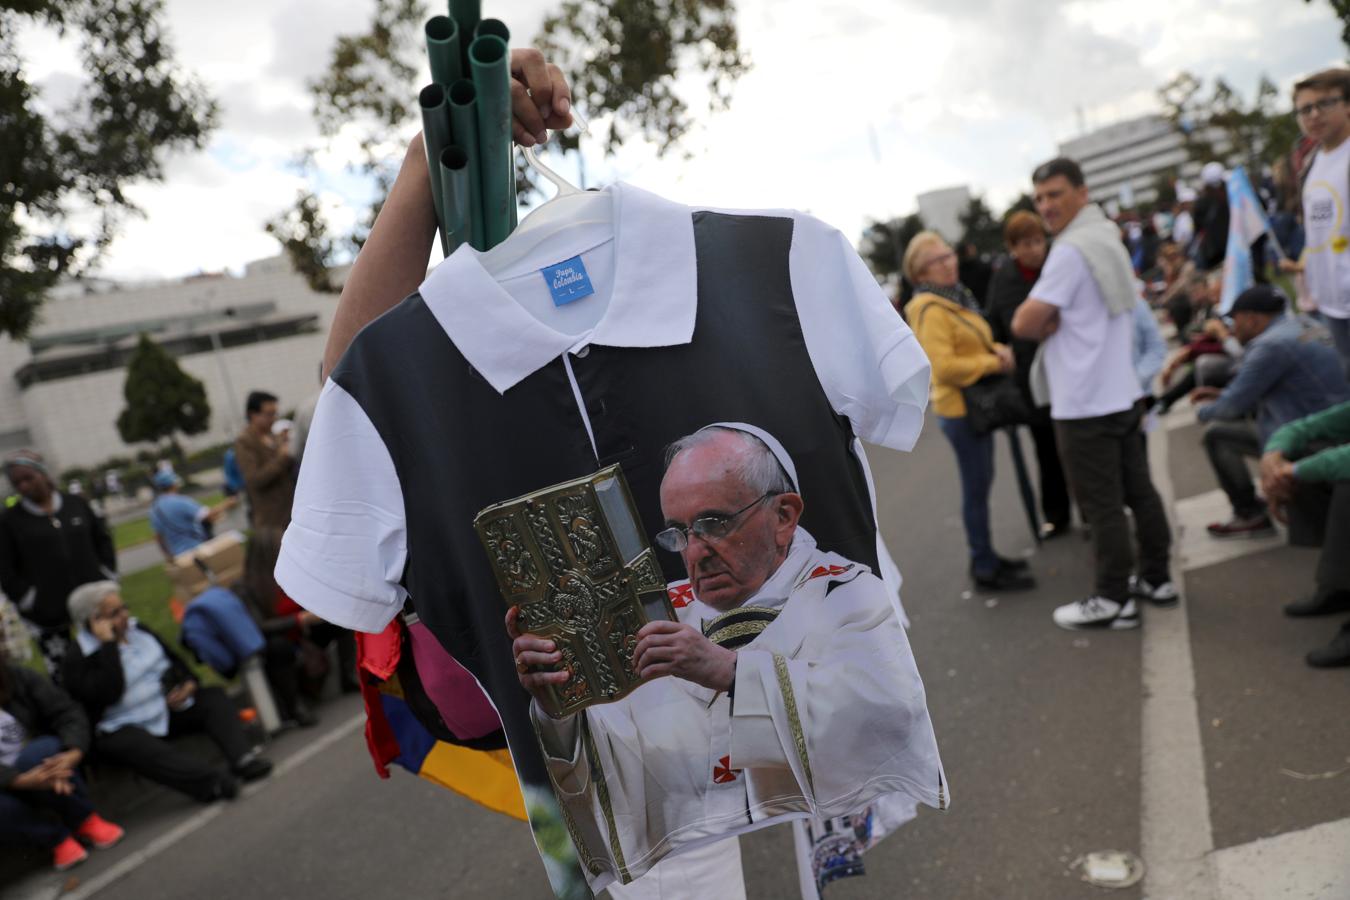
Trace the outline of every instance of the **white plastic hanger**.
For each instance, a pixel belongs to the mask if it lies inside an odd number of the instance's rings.
[[[585,225],[613,225],[613,197],[606,193],[580,190],[539,160],[532,148],[521,148],[528,164],[557,188],[556,196],[532,210],[506,240],[481,255],[478,260],[485,270],[494,277],[499,277],[514,268],[552,238],[568,230]],[[574,110],[573,117],[583,134],[589,132],[586,123]]]

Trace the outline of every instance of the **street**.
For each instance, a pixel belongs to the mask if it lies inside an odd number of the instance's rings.
[[[1178,409],[1164,431],[1149,437],[1156,479],[1180,527],[1175,539],[1184,603],[1177,609],[1145,608],[1138,631],[1067,632],[1051,624],[1052,607],[1084,595],[1091,586],[1091,549],[1078,532],[1045,545],[1030,556],[1039,588],[1021,595],[995,596],[969,592],[954,459],[931,418],[912,455],[870,448],[883,532],[905,576],[903,597],[951,789],[949,811],[928,811],[866,855],[867,876],[831,885],[828,897],[999,900],[1114,896],[1219,900],[1277,897],[1347,900],[1350,886],[1350,670],[1312,671],[1301,656],[1332,637],[1339,619],[1285,619],[1279,606],[1310,589],[1315,551],[1287,548],[1280,539],[1213,546],[1202,525],[1223,512],[1188,412]],[[326,703],[318,730],[286,733],[271,749],[279,771],[233,803],[202,807],[158,790],[120,815],[129,838],[64,877],[43,872],[5,890],[6,898],[160,898],[483,898],[551,896],[527,828],[398,769],[386,783],[375,776],[363,744],[359,702],[349,696]],[[749,898],[794,897],[789,833],[781,828],[742,839]],[[1008,450],[1001,438],[992,513],[996,540],[1004,556],[1030,554],[1034,547],[1016,492]],[[1111,892],[1084,882],[1081,857],[1100,850],[1125,850],[1142,857],[1148,872],[1144,884]]]

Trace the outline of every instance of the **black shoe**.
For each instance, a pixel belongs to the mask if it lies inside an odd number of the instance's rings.
[[[1350,666],[1350,623],[1340,629],[1335,638],[1326,646],[1309,652],[1305,658],[1308,665],[1317,668],[1329,668]]]
[[[262,778],[270,774],[274,765],[268,760],[251,751],[233,765],[233,773],[245,781],[251,782]]]
[[[1011,572],[1024,572],[1028,570],[1029,566],[1028,562],[1024,559],[1011,559],[998,556],[998,565],[1000,571]]]
[[[1017,571],[1006,569],[1001,569],[989,576],[972,575],[973,580],[977,588],[986,591],[1006,592],[1028,590],[1035,588],[1036,584],[1034,577],[1024,571]]]
[[[1310,617],[1334,614],[1344,612],[1350,612],[1350,592],[1342,591],[1327,592],[1317,591],[1313,595],[1285,605],[1284,610],[1285,615],[1292,617]]]
[[[239,783],[233,776],[227,773],[222,773],[217,780],[211,796],[205,798],[206,802],[222,799],[233,800],[239,795]]]

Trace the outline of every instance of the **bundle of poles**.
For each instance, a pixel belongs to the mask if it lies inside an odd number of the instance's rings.
[[[424,25],[432,80],[419,94],[425,146],[442,250],[447,256],[465,242],[483,252],[504,240],[516,224],[516,194],[512,147],[509,36],[508,26],[496,19],[480,19],[480,0],[449,0],[449,14],[434,16]]]

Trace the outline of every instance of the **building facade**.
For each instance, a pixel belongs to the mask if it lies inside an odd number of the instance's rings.
[[[1181,136],[1163,116],[1150,114],[1112,124],[1059,144],[1059,155],[1073,159],[1082,167],[1092,201],[1105,204],[1112,201],[1125,208],[1147,205],[1157,199],[1155,186],[1160,175],[1175,173],[1194,188],[1201,163],[1189,161]]]
[[[179,439],[188,452],[231,440],[242,426],[247,392],[259,388],[279,396],[281,410],[295,409],[320,389],[319,371],[325,340],[338,297],[312,292],[283,256],[248,264],[242,277],[208,274],[171,282],[130,286],[104,282],[79,282],[61,286],[43,305],[40,322],[26,342],[0,339],[0,367],[8,377],[0,378],[0,452],[31,446],[46,455],[54,471],[96,465],[115,456],[128,456],[150,445],[126,445],[119,436],[115,421],[125,406],[123,394],[127,362],[142,332],[175,356],[183,369],[204,383],[211,410],[211,424],[204,433]]]

